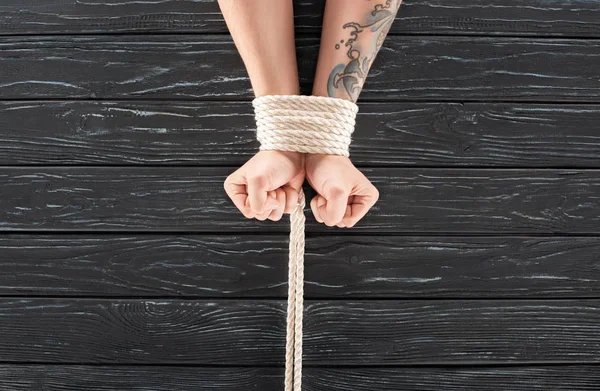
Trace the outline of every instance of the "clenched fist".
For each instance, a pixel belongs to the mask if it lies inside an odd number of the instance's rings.
[[[379,192],[373,185],[353,164],[347,156],[312,154],[306,156],[305,167],[307,181],[318,194],[311,201],[310,205],[316,220],[329,226],[352,227],[360,220],[377,201],[379,197]]]
[[[316,220],[329,226],[353,227],[379,199],[379,192],[372,184],[352,163],[349,158],[336,155],[306,154],[295,152],[271,151],[260,151],[240,168],[227,177],[224,186],[225,190],[236,206],[247,218],[255,218],[262,221],[268,219],[278,222],[284,213],[291,213],[297,207],[298,193],[306,176],[309,183],[318,194],[311,201],[310,205]]]
[[[298,201],[298,194],[305,178],[304,163],[305,155],[297,152],[271,151],[260,151],[237,170],[227,177],[224,184],[225,191],[246,218],[255,218],[262,221],[268,219],[275,221],[279,221],[284,213],[290,213],[296,208]]]

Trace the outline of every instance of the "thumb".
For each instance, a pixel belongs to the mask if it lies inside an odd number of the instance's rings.
[[[251,209],[254,213],[261,214],[271,209],[278,207],[278,202],[273,196],[269,196],[269,192],[271,191],[269,181],[267,177],[263,175],[257,175],[247,179],[247,186],[248,196],[247,201]]]
[[[317,206],[319,214],[324,223],[329,226],[334,226],[342,220],[345,214],[348,203],[349,192],[343,186],[338,185],[330,188],[327,191],[317,202]]]

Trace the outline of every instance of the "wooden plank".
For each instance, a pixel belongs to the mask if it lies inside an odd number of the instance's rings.
[[[492,367],[424,368],[354,368],[348,369],[306,368],[303,387],[311,391],[395,391],[399,390],[408,391],[443,390],[448,391],[462,391],[467,390],[496,391],[567,390],[594,390],[600,382],[600,372],[598,366],[582,366],[569,365],[565,366]]]
[[[251,99],[252,93],[242,62],[230,38],[222,35],[204,36],[179,35],[175,36],[85,36],[5,37],[0,40],[0,66],[3,70],[0,80],[0,99],[58,99],[75,98],[129,99],[142,98],[165,99]],[[594,40],[449,37],[398,37],[389,38],[379,54],[361,97],[361,101],[400,99],[405,100],[574,101],[599,102],[600,80],[597,76],[597,65],[600,61],[600,41]],[[318,39],[300,38],[297,45],[302,92],[310,93],[318,50]]]
[[[307,238],[305,266],[305,298],[422,298],[426,297],[447,298],[537,298],[600,297],[600,271],[597,256],[600,251],[600,239],[591,237],[438,237],[344,236],[316,236]],[[134,296],[238,298],[248,297],[287,298],[287,238],[283,235],[258,236],[168,235],[34,235],[12,234],[0,236],[0,295],[30,296],[34,295],[127,297]]]
[[[0,167],[0,229],[12,231],[26,230],[45,231],[92,231],[105,230],[118,231],[209,232],[214,233],[237,232],[288,232],[288,220],[260,222],[254,219],[245,219],[225,195],[222,183],[233,168],[169,167],[76,167]],[[353,232],[435,233],[479,233],[560,234],[597,233],[600,222],[600,170],[496,169],[400,169],[378,168],[362,170],[380,191],[379,202],[362,221],[353,228]],[[334,232],[336,228],[318,224],[308,212],[308,232]],[[311,199],[315,192],[307,186],[307,199]]]
[[[468,301],[386,301],[334,302],[309,302],[306,308],[304,339],[304,360],[310,363],[328,365],[334,362],[341,365],[391,365],[405,363],[461,364],[459,363],[574,361],[599,363],[600,333],[600,308],[595,301],[549,301],[545,300],[527,301],[486,300]]]
[[[159,366],[130,366],[34,365],[0,365],[0,391],[99,391],[190,391],[281,391],[284,387],[283,368],[254,368],[244,367],[222,368]],[[573,373],[580,373],[583,378],[580,383],[585,383],[587,376],[581,369],[573,368]]]
[[[0,102],[0,164],[9,165],[36,164],[55,165],[82,164],[241,165],[258,150],[251,105],[247,102],[209,103],[205,102],[41,101],[37,102]],[[600,139],[596,124],[600,122],[600,106],[590,105],[440,103],[364,102],[360,107],[351,153],[353,162],[360,166],[408,166],[573,167],[600,168]]]
[[[534,389],[555,390],[593,390],[600,381],[600,372],[595,365],[577,365],[549,366],[537,365],[521,367],[482,367],[434,368],[412,367],[388,368],[324,368],[304,367],[303,372],[303,389],[309,391],[373,391],[394,391],[398,390],[419,391],[436,389],[453,390],[475,389],[483,391],[528,391]],[[225,391],[280,391],[283,387],[283,368],[251,368],[245,367],[223,368],[161,366],[95,366],[73,365],[66,366],[54,365],[0,365],[0,391],[28,391],[32,390],[63,391],[97,391],[99,383],[104,391],[141,390],[165,391],[214,390]]]
[[[600,363],[600,302],[596,300],[482,300],[338,301],[309,301],[305,302],[304,361],[307,365],[348,365],[371,366],[409,364],[440,364],[556,362]],[[282,365],[284,357],[286,304],[284,300],[229,300],[223,301],[167,300],[33,299],[0,299],[0,361],[47,363],[103,363],[144,364],[157,363],[211,365]]]
[[[169,363],[239,365],[248,365],[281,363],[284,356],[286,305],[284,301],[168,301],[75,299],[63,300],[41,299],[0,299],[0,361],[43,363]]]
[[[88,2],[78,2],[74,0],[46,0],[42,2],[34,0],[4,0],[0,10],[0,34],[112,33],[119,32],[158,32],[226,33],[227,29],[216,2],[211,0],[167,0],[159,2],[141,2],[133,0],[108,0]],[[430,0],[426,1],[404,0],[396,21],[392,27],[390,34],[492,34],[600,37],[600,12],[596,0],[574,0],[567,2],[540,0],[504,0],[501,6],[489,0]],[[319,32],[321,28],[324,0],[295,1],[295,24],[298,33]]]

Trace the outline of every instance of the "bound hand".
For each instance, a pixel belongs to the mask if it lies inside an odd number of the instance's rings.
[[[279,221],[284,213],[291,213],[296,207],[298,200],[298,194],[305,177],[304,168],[304,154],[296,152],[272,151],[260,151],[237,170],[227,177],[224,184],[225,191],[246,218],[255,218],[262,221],[268,219],[275,221]]]
[[[377,201],[379,197],[379,192],[373,185],[353,164],[348,157],[336,155],[311,154],[306,156],[305,167],[307,180],[318,194],[311,201],[310,205],[316,220],[329,226],[352,227],[360,220]]]

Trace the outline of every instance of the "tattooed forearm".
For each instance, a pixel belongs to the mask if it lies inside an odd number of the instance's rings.
[[[342,50],[344,45],[348,61],[336,65],[330,73],[327,85],[327,92],[330,97],[336,97],[356,101],[361,91],[371,65],[383,43],[399,9],[402,0],[387,0],[383,3],[378,3],[364,16],[364,20],[357,22],[348,22],[343,25],[343,31],[346,35],[335,46],[335,50]]]

